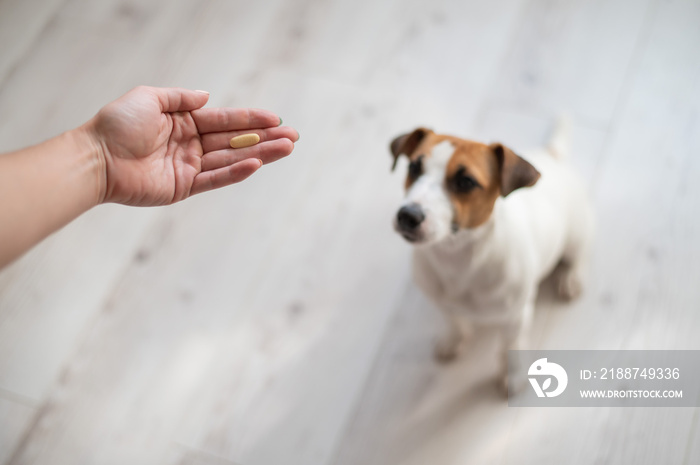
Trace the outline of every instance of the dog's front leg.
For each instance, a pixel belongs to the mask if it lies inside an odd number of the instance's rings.
[[[437,340],[434,347],[434,356],[437,361],[441,363],[446,363],[455,359],[459,352],[460,347],[465,338],[465,330],[460,323],[459,319],[453,310],[444,308],[440,308],[441,313],[445,316],[445,320],[448,327],[446,332],[441,336]]]
[[[534,310],[534,301],[528,301],[523,308],[516,321],[505,325],[503,332],[502,370],[499,379],[499,383],[506,397],[510,391],[511,395],[518,392],[526,385],[527,375],[525,371],[526,367],[510,365],[508,363],[508,352],[511,350],[528,350],[531,346],[530,342],[531,334],[531,326]]]

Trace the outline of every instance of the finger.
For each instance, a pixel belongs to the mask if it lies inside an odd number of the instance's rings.
[[[167,112],[190,111],[196,110],[202,108],[207,102],[209,98],[209,93],[204,91],[184,89],[182,88],[170,88],[146,87],[148,91],[155,94],[159,101],[162,111]]]
[[[232,131],[226,132],[220,132],[205,134],[201,137],[203,153],[230,148],[230,139],[237,136],[245,134],[257,134],[260,138],[260,142],[264,142],[284,138],[288,139],[294,142],[298,141],[299,135],[295,129],[285,126],[266,129]]]
[[[199,173],[195,178],[189,195],[194,195],[211,190],[227,186],[242,181],[250,176],[262,166],[262,161],[258,159],[247,159],[226,167],[210,171]]]
[[[260,109],[232,108],[207,108],[193,111],[192,114],[200,134],[228,131],[251,129],[260,129],[280,126],[281,120],[275,113],[265,110]]]
[[[294,150],[294,145],[290,139],[282,138],[248,147],[244,148],[219,150],[207,153],[201,159],[201,168],[203,172],[218,169],[251,158],[260,159],[266,164],[273,162],[290,154]]]

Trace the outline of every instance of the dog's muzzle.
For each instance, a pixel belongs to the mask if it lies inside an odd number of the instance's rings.
[[[425,218],[425,214],[422,209],[421,206],[415,203],[411,203],[400,208],[397,214],[396,223],[399,231],[406,239],[413,240],[417,239],[418,231],[421,224]]]

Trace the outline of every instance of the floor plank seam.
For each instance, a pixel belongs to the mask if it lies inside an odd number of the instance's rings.
[[[47,18],[41,27],[37,32],[34,37],[27,45],[18,56],[16,60],[8,66],[6,71],[3,76],[0,76],[0,89],[6,88],[7,81],[9,81],[13,74],[20,68],[23,61],[26,57],[31,55],[31,51],[39,44],[43,36],[45,35],[49,25],[55,20],[58,13],[65,5],[70,0],[63,0]]]
[[[498,78],[500,70],[503,69],[509,58],[509,55],[516,46],[518,37],[527,26],[527,22],[522,20],[526,15],[530,5],[534,0],[523,1],[518,12],[514,16],[513,23],[516,25],[510,27],[510,33],[503,50],[502,55],[498,60],[487,81],[489,84],[485,86],[482,99],[477,108],[474,117],[473,130],[477,133],[483,132],[483,123],[490,110],[494,105],[492,101],[491,96],[495,88],[498,84]]]
[[[691,462],[689,462],[692,450],[693,442],[698,426],[698,422],[700,418],[700,409],[695,407],[691,425],[691,426],[686,443],[685,451],[684,452],[683,465],[687,465]]]
[[[655,15],[658,9],[658,0],[652,0],[648,6],[643,19],[628,65],[621,83],[619,92],[614,105],[612,114],[601,145],[601,149],[593,169],[593,175],[591,178],[591,183],[588,187],[591,195],[595,193],[597,186],[597,180],[601,178],[602,167],[608,157],[612,140],[617,131],[622,112],[626,106],[627,102],[632,91],[631,84],[636,75],[637,70],[644,53],[648,47],[652,31],[654,25]]]
[[[0,398],[4,399],[8,401],[28,407],[34,409],[38,407],[39,402],[34,399],[24,395],[2,387],[0,387]]]
[[[394,322],[400,317],[402,297],[405,296],[413,285],[412,279],[408,276],[402,291],[397,294],[397,302],[385,324],[381,332],[380,342],[377,345],[374,357],[368,365],[369,367],[356,397],[351,404],[350,413],[344,425],[340,430],[336,443],[332,448],[334,451],[328,465],[334,465],[338,463],[340,453],[342,449],[342,438],[346,437],[355,422],[359,418],[361,407],[368,391],[375,373],[379,366],[385,346],[389,343],[387,339]]]

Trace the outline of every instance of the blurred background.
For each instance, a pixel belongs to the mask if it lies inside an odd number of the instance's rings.
[[[688,408],[510,408],[493,386],[498,356],[492,335],[481,333],[461,360],[444,367],[432,362],[432,343],[443,327],[440,315],[416,289],[410,277],[410,248],[390,228],[400,198],[405,165],[390,173],[389,140],[420,125],[469,138],[503,142],[518,151],[544,144],[557,115],[567,111],[574,119],[572,162],[586,179],[597,211],[599,233],[583,298],[569,305],[556,302],[543,287],[534,328],[537,349],[700,349],[700,183],[700,2],[695,0],[335,0],[204,1],[169,0],[0,0],[0,152],[33,144],[83,123],[104,105],[138,84],[206,89],[211,93],[210,106],[262,107],[276,111],[302,134],[292,157],[266,167],[243,184],[199,196],[168,208],[137,209],[113,205],[96,207],[0,273],[0,463],[11,464],[560,464],[700,464],[699,410]]]

